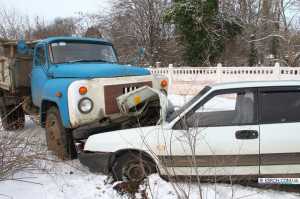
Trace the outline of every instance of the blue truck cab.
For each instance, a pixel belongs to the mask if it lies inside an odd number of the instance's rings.
[[[116,98],[129,92],[144,86],[148,86],[160,90],[166,90],[165,78],[152,76],[147,69],[128,65],[119,65],[117,56],[112,44],[104,39],[73,37],[54,37],[27,43],[28,50],[21,51],[16,43],[10,42],[2,43],[3,55],[0,54],[0,61],[3,65],[3,73],[9,73],[10,79],[0,79],[1,96],[1,117],[5,127],[9,130],[24,128],[24,114],[37,116],[41,126],[45,128],[48,148],[63,159],[74,157],[75,149],[73,138],[79,136],[81,140],[83,135],[88,135],[90,131],[99,132],[112,128],[126,128],[136,120],[136,116],[122,114],[119,109]],[[147,108],[140,117],[146,121],[158,112],[157,103],[148,103],[139,107]],[[16,68],[13,72],[5,71],[5,66]],[[11,111],[13,107],[22,104],[15,111]],[[15,120],[22,124],[13,124]],[[5,88],[1,83],[6,84]],[[8,115],[9,111],[13,113]]]

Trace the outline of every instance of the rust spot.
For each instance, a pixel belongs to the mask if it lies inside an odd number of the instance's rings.
[[[104,87],[105,103],[105,110],[106,114],[112,114],[121,112],[119,111],[116,99],[118,97],[121,95],[126,94],[123,92],[128,91],[130,91],[126,88],[134,88],[136,89],[141,87],[146,86],[152,87],[152,83],[150,80],[149,82],[131,83],[127,84],[113,85],[109,85]]]

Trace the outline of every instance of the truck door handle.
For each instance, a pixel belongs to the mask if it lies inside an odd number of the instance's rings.
[[[235,135],[236,139],[244,140],[251,139],[257,139],[258,137],[258,131],[254,130],[239,130],[241,131],[236,131]]]

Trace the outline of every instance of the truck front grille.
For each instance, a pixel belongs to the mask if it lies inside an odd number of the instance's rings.
[[[125,94],[134,90],[141,87],[146,86],[152,87],[152,82],[150,81],[148,82],[132,83],[126,84],[114,85],[110,85],[104,86],[105,104],[105,110],[106,114],[111,114],[118,113],[121,111],[119,111],[116,98],[120,96],[121,95]]]

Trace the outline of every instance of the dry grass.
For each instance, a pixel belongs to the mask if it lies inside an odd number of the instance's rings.
[[[30,129],[19,131],[6,131],[2,129],[0,131],[0,181],[7,180],[14,180],[14,174],[19,171],[23,169],[35,169],[39,168],[39,164],[37,160],[46,158],[46,153],[47,151],[42,138],[38,130]]]

